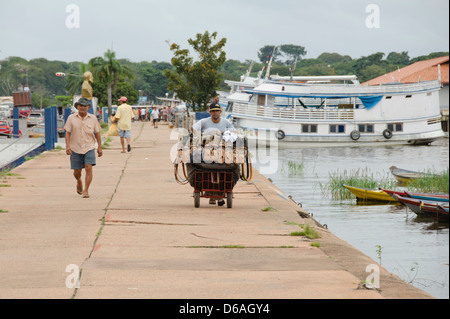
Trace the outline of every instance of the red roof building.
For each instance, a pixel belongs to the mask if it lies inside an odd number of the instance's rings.
[[[449,56],[444,57],[441,57],[417,62],[392,72],[383,75],[363,83],[361,85],[379,85],[393,82],[412,83],[423,81],[439,80],[439,67],[440,69],[441,84],[449,86]]]

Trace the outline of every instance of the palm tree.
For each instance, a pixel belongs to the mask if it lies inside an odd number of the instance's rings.
[[[85,72],[90,70],[93,67],[89,64],[81,63],[79,66],[79,73],[75,74],[68,75],[66,83],[65,88],[69,93],[69,95],[73,95],[78,92],[81,88],[84,80],[83,76]]]
[[[130,67],[121,64],[117,61],[115,52],[109,49],[104,55],[104,57],[96,57],[90,60],[88,64],[92,65],[94,78],[98,78],[102,81],[107,84],[108,106],[108,114],[110,115],[112,112],[112,91],[116,92],[117,84],[120,79],[125,79],[134,80],[134,73]]]

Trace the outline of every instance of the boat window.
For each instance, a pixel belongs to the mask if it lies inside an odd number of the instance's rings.
[[[329,127],[329,132],[332,133],[345,133],[345,125],[343,125],[331,124]]]
[[[317,124],[302,124],[302,133],[317,133]]]
[[[359,132],[364,133],[374,133],[374,124],[359,124],[358,127]]]
[[[411,95],[406,95],[406,98],[411,98],[413,96]]]
[[[403,123],[390,123],[392,124],[388,124],[387,127],[391,132],[402,132],[403,130]]]
[[[391,99],[393,97],[391,96],[386,96],[386,99]]]
[[[258,99],[257,104],[263,106],[265,106],[265,102],[266,96],[264,95],[258,95]]]

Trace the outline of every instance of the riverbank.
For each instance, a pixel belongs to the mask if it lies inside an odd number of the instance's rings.
[[[214,299],[292,299],[329,298],[333,299],[432,298],[429,294],[410,285],[380,267],[380,289],[360,289],[371,272],[366,272],[366,267],[377,263],[319,225],[266,178],[254,170],[252,182],[239,181],[234,190],[233,208],[213,206],[202,198],[200,208],[194,208],[191,186],[176,184],[169,152],[176,141],[170,140],[170,130],[165,124],[154,130],[149,122],[134,122],[132,129],[132,150],[128,153],[121,153],[119,139],[115,136],[94,169],[94,178],[90,190],[90,198],[84,199],[77,195],[68,157],[63,150],[48,151],[14,169],[2,182],[0,201],[0,298],[64,298],[87,299],[99,298]],[[304,236],[290,236],[306,224],[315,228],[321,237],[311,240]],[[79,277],[79,288],[74,285],[73,277]]]

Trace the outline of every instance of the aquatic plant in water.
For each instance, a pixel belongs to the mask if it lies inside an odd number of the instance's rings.
[[[288,163],[282,163],[281,171],[288,174],[288,176],[292,176],[299,175],[303,174],[303,172],[305,168],[305,163],[302,159],[301,161],[290,160],[286,162]]]
[[[378,189],[381,187],[388,189],[396,189],[396,181],[390,178],[389,172],[385,172],[384,176],[375,175],[367,168],[363,169],[359,168],[354,170],[344,170],[343,172],[335,171],[329,174],[329,181],[324,185],[320,184],[323,196],[331,196],[332,199],[341,199],[339,200],[354,198],[353,194],[342,186],[343,184],[356,187],[371,189]]]
[[[437,174],[435,171],[428,171],[426,176],[412,180],[407,184],[408,190],[417,192],[432,193],[444,193],[449,194],[449,167],[443,171]]]

